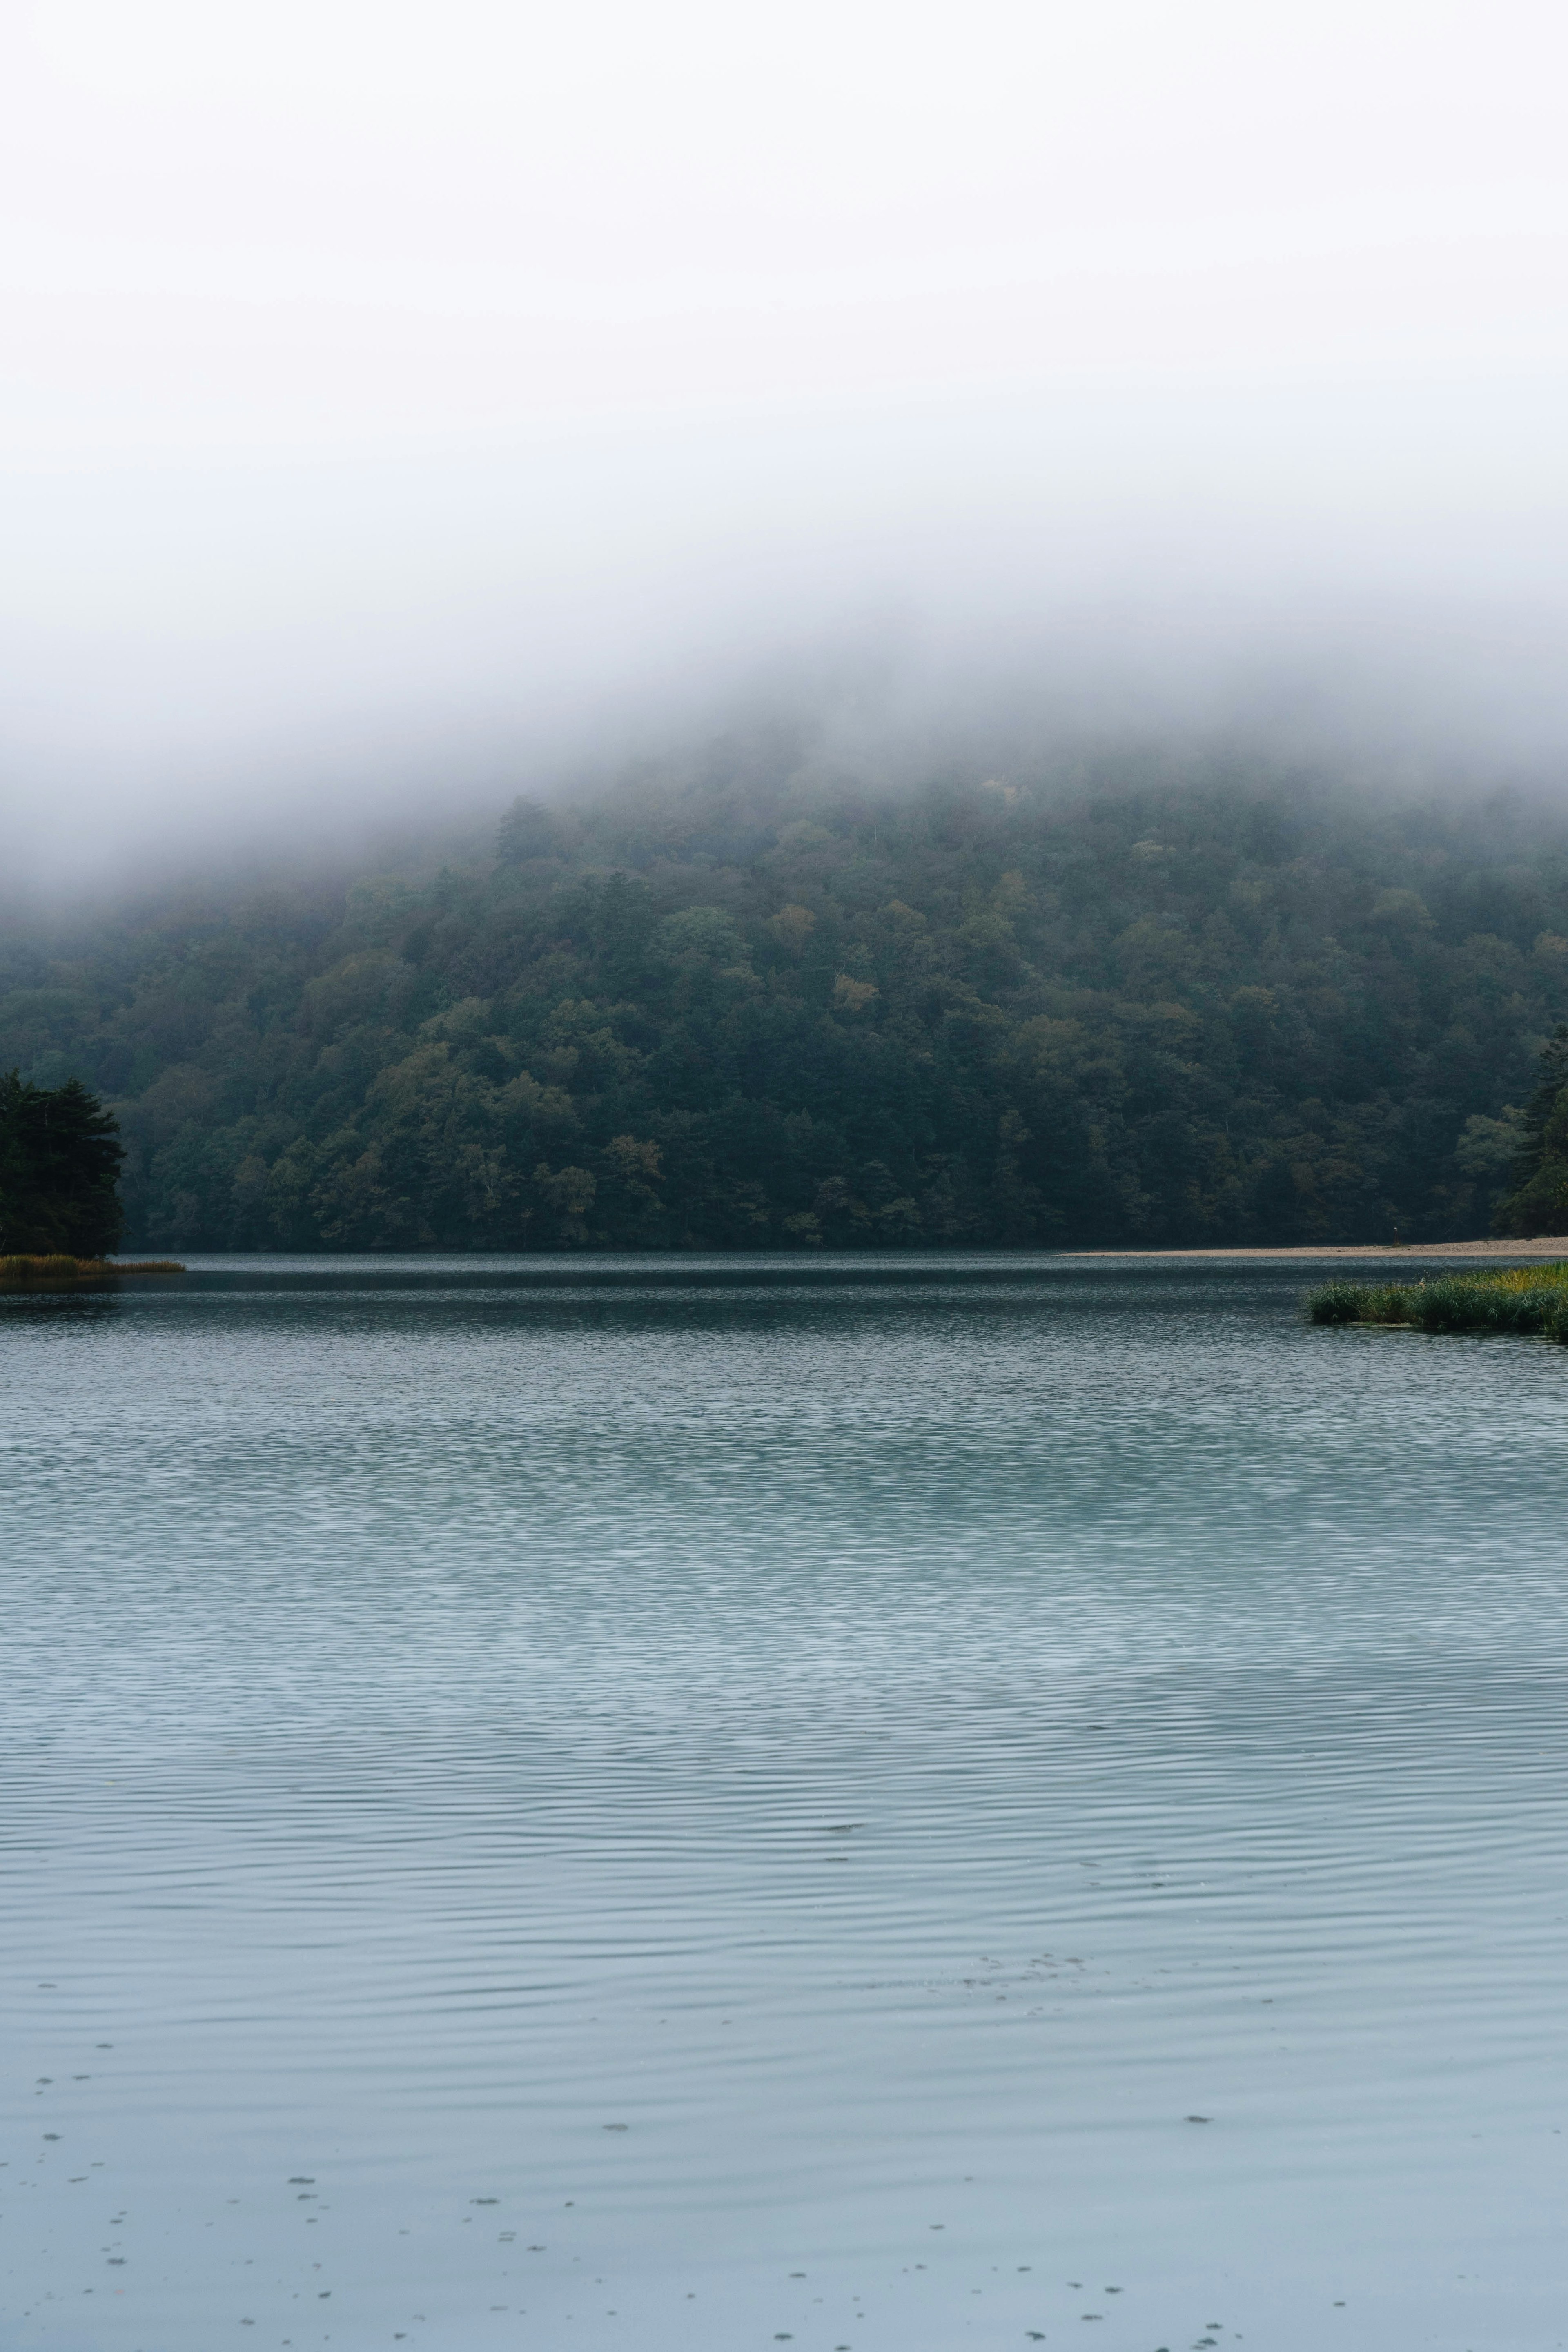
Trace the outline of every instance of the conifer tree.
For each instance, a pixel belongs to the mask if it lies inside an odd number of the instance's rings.
[[[1499,1235],[1521,1237],[1568,1232],[1568,1025],[1560,1024],[1541,1055],[1540,1074],[1524,1114],[1524,1139],[1512,1171],[1510,1191],[1500,1205],[1493,1228]]]
[[[118,1245],[123,1221],[116,1186],[124,1151],[118,1139],[118,1122],[78,1079],[53,1089],[36,1087],[15,1069],[0,1076],[0,1249],[8,1254],[68,1255],[87,1258],[100,1257]]]

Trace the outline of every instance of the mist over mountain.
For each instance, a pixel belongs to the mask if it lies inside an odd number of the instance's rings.
[[[679,0],[654,21],[618,0],[587,15],[284,0],[255,18],[174,1],[39,0],[0,27],[0,898],[9,904],[275,854],[374,855],[387,828],[473,821],[525,776],[576,789],[628,761],[667,758],[751,696],[836,704],[851,767],[980,756],[988,731],[1014,737],[1196,749],[1217,739],[1402,784],[1561,779],[1568,763],[1562,408],[1568,367],[1568,195],[1557,103],[1560,33],[1528,5],[1323,6],[1303,15],[1119,0],[1088,14],[982,0],[959,26],[943,8],[802,6],[776,22]]]

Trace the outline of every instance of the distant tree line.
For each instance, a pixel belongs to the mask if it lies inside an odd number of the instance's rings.
[[[489,853],[447,865],[163,906],[10,943],[0,959],[0,1055],[42,1098],[79,1078],[108,1097],[124,1131],[127,1226],[138,1246],[192,1249],[1169,1245],[1439,1238],[1485,1234],[1495,1215],[1563,1224],[1568,1066],[1537,1085],[1537,1063],[1568,1015],[1568,823],[1521,805],[1377,807],[1349,793],[1247,773],[1110,778],[1068,794],[1037,779],[941,781],[897,794],[807,775],[721,745],[698,774],[655,774],[570,811],[517,801]]]
[[[118,1246],[124,1221],[116,1186],[123,1154],[115,1120],[78,1079],[52,1088],[31,1083],[15,1068],[0,1076],[0,1254],[64,1255],[95,1259]]]

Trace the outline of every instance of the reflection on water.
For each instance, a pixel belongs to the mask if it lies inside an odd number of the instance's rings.
[[[747,1283],[741,1268],[520,1287],[498,1267],[291,1277],[279,1264],[156,1295],[7,1301],[2,1308],[5,1701],[0,1947],[10,2118],[0,2190],[4,2341],[58,2352],[208,2352],[213,2346],[696,2347],[918,2352],[1088,2339],[1110,2352],[1239,2342],[1292,2352],[1536,2351],[1567,2337],[1562,2214],[1568,2180],[1563,1743],[1568,1355],[1537,1344],[1306,1328],[1294,1303],[1311,1269],[913,1265],[894,1279]]]

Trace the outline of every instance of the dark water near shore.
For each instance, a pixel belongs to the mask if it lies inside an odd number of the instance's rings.
[[[871,2352],[1091,2343],[1107,2352],[1244,2344],[1278,2352],[1535,2352],[1568,2341],[1568,1353],[1535,1343],[1304,1328],[1295,1304],[1310,1267],[888,1264],[870,1268],[665,1267],[649,1287],[598,1269],[266,1266],[163,1290],[2,1302],[0,1959],[7,2124],[0,2185],[0,2343],[49,2352],[205,2352],[221,2345]]]

